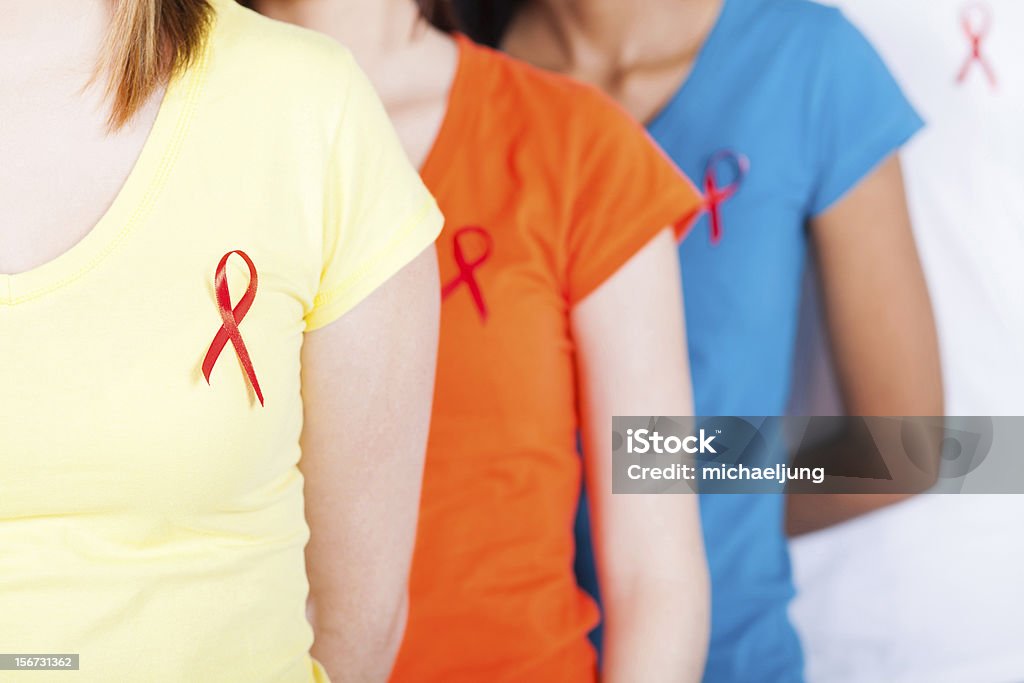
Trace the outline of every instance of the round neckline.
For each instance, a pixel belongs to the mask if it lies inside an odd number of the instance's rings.
[[[726,29],[728,22],[732,20],[732,14],[740,0],[723,0],[719,14],[699,51],[689,72],[676,89],[661,109],[655,113],[645,125],[648,131],[653,135],[661,128],[667,125],[668,120],[672,118],[673,112],[687,100],[689,91],[696,87],[693,83],[698,82],[706,68],[705,64],[714,58],[719,48],[720,36]],[[669,126],[667,130],[672,130],[674,126]]]
[[[0,274],[0,305],[15,306],[54,292],[82,278],[109,256],[147,215],[164,185],[183,141],[204,79],[213,25],[192,64],[168,83],[153,123],[133,166],[109,207],[83,238],[59,255],[26,271],[12,274]]]

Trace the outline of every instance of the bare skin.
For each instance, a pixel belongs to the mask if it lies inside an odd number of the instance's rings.
[[[686,353],[677,257],[671,232],[667,227],[612,277],[572,309],[570,323],[579,352],[582,433],[587,446],[586,474],[592,490],[599,565],[607,626],[603,680],[615,683],[636,681],[695,682],[700,679],[708,634],[708,584],[696,503],[692,496],[612,496],[607,474],[611,471],[610,422],[612,414],[691,414],[693,407]],[[414,163],[424,161],[443,119],[456,66],[456,49],[450,37],[417,23],[416,5],[410,0],[272,0],[256,3],[259,11],[330,34],[350,48],[378,90]],[[664,633],[685,634],[686,648],[666,648],[660,644]]]
[[[942,415],[944,410],[937,339],[931,306],[913,237],[898,158],[894,156],[885,161],[834,206],[811,221],[810,233],[818,263],[829,332],[847,411],[853,415]],[[650,120],[681,86],[723,6],[720,0],[531,0],[513,20],[502,46],[512,55],[592,83],[614,97],[640,121]],[[790,534],[808,533],[901,501],[911,493],[882,495],[794,495],[788,500],[787,524]],[[936,473],[925,473],[916,490],[924,490]]]
[[[19,0],[0,0],[0,92],[11,96],[0,96],[0,207],[0,273],[15,274],[30,270],[68,251],[86,235],[109,208],[137,159],[156,117],[163,92],[156,93],[128,126],[116,131],[108,130],[109,103],[104,96],[104,80],[93,78],[110,17],[106,0],[58,0],[42,3]]]
[[[502,45],[503,51],[546,69],[564,74],[599,87],[616,100],[639,121],[646,122],[661,110],[689,74],[706,37],[713,27],[721,10],[722,0],[637,0],[633,2],[570,0],[528,2],[514,19]]]
[[[307,335],[302,350],[302,389],[304,409],[301,470],[305,480],[305,508],[311,534],[305,557],[310,585],[310,614],[315,637],[312,653],[325,668],[332,682],[387,682],[402,640],[408,612],[408,581],[418,517],[420,493],[433,390],[440,308],[436,252],[430,248],[338,321]]]

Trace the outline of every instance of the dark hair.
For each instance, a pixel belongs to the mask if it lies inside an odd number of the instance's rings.
[[[461,27],[471,38],[480,43],[494,47],[498,47],[508,26],[518,10],[525,4],[526,0],[451,0],[454,7],[454,13],[458,20]]]
[[[451,0],[416,0],[418,6],[421,14],[425,19],[437,28],[441,30],[449,33],[460,30],[460,23],[456,12]]]

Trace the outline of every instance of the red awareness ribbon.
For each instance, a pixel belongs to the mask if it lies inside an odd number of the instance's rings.
[[[974,62],[979,64],[993,87],[997,87],[997,79],[993,68],[989,62],[982,53],[982,45],[991,28],[992,16],[990,8],[985,3],[977,2],[969,5],[964,8],[961,15],[961,22],[963,29],[971,44],[971,51],[957,77],[957,82],[962,84],[966,79]]]
[[[710,157],[706,165],[703,181],[704,189],[703,204],[699,207],[690,221],[694,220],[696,216],[705,211],[709,214],[711,227],[710,236],[711,245],[716,245],[721,241],[723,233],[723,222],[721,213],[722,205],[738,191],[749,168],[749,161],[746,157],[731,150],[721,150]],[[732,171],[733,179],[729,184],[723,187],[719,187],[716,170],[723,163],[727,163]]]
[[[203,362],[202,371],[209,385],[211,373],[226,344],[230,341],[261,405],[264,406],[264,398],[259,385],[252,362],[239,330],[239,325],[247,314],[255,298],[258,284],[257,270],[249,256],[244,251],[234,250],[224,255],[218,264],[215,277],[215,287],[217,303],[223,323],[213,340]],[[236,254],[241,257],[248,266],[250,277],[248,288],[236,306],[232,308],[226,272],[226,266],[230,257]]]
[[[483,320],[487,319],[488,313],[482,292],[475,276],[475,271],[490,258],[493,247],[493,238],[484,228],[477,226],[467,226],[456,231],[453,241],[454,247],[454,256],[459,272],[457,276],[442,288],[442,300],[448,298],[460,285],[465,284],[468,289]],[[485,249],[480,256],[472,260],[467,259],[463,243],[464,239],[471,235],[476,235],[483,239]]]

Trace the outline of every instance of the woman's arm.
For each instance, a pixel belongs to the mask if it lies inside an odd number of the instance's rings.
[[[893,155],[838,203],[812,222],[812,234],[816,249],[829,334],[847,414],[859,416],[943,416],[944,407],[938,344],[929,296],[914,241],[898,156]],[[896,494],[830,494],[790,495],[786,524],[791,535],[815,531],[908,498],[910,493]],[[937,477],[938,443],[922,445],[933,458],[936,471],[921,473],[913,487],[924,491]],[[882,454],[885,458],[902,458],[902,453]]]
[[[305,416],[300,467],[305,477],[306,514],[312,535],[305,555],[310,584],[310,611],[316,640],[312,651],[335,683],[387,681],[403,635],[408,606],[407,583],[413,548],[434,381],[440,302],[436,253],[432,246],[336,323],[306,335],[302,355],[302,386]]]
[[[615,415],[692,415],[693,407],[685,338],[678,258],[672,233],[667,230],[657,236],[612,277],[573,308],[572,326],[578,352],[581,389],[581,414],[587,485],[591,501],[596,558],[605,617],[604,682],[643,682],[647,683],[699,681],[703,670],[709,627],[709,590],[696,495],[612,495],[611,418]]]

